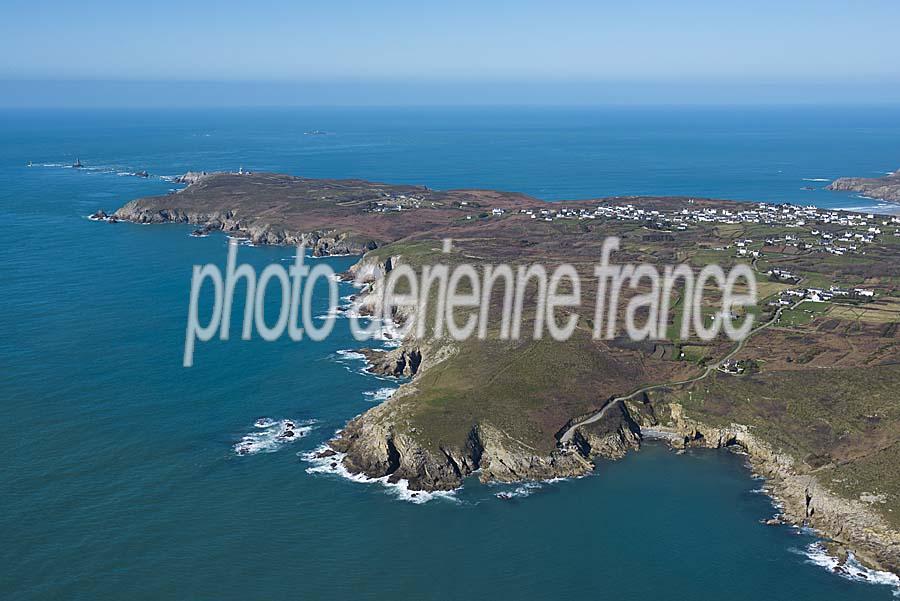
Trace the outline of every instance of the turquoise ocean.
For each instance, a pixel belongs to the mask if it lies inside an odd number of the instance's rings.
[[[892,599],[896,587],[831,572],[811,533],[759,523],[777,512],[739,455],[702,450],[678,455],[654,443],[579,480],[516,486],[484,486],[472,481],[451,497],[411,497],[398,489],[307,471],[315,466],[302,459],[354,416],[376,404],[397,383],[361,373],[362,362],[345,352],[358,346],[342,322],[325,342],[214,342],[198,345],[193,369],[181,367],[192,265],[226,260],[225,237],[190,238],[191,227],[95,223],[85,217],[99,208],[111,211],[135,197],[165,193],[174,186],[164,178],[192,170],[268,170],[312,177],[352,177],[441,188],[482,187],[522,192],[553,200],[632,194],[676,194],[890,211],[890,207],[867,199],[824,191],[827,180],[842,175],[877,176],[900,167],[900,108],[741,108],[252,109],[238,110],[0,111],[0,219],[7,240],[0,247],[0,426],[3,438],[0,479],[0,599],[544,599],[553,598],[837,601]],[[292,249],[240,247],[239,259],[261,266],[290,257]],[[287,444],[273,440],[282,420],[292,420],[305,436]],[[347,257],[323,259],[340,272],[355,261]],[[239,456],[234,448],[246,437],[254,452]],[[67,168],[78,157],[86,169]],[[152,178],[129,176],[142,169]]]

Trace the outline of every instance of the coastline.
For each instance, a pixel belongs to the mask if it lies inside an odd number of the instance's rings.
[[[766,481],[765,492],[780,507],[780,514],[774,519],[799,527],[809,527],[830,541],[829,550],[839,562],[845,562],[851,553],[866,567],[900,576],[900,533],[886,524],[884,520],[861,502],[837,496],[826,488],[813,473],[804,473],[796,468],[797,462],[791,455],[781,453],[752,433],[752,428],[737,423],[725,428],[711,427],[685,415],[679,403],[671,403],[671,421],[666,425],[658,424],[645,426],[642,430],[652,436],[665,439],[673,449],[695,447],[717,449],[736,447],[747,454],[752,473]]]
[[[844,191],[857,192],[863,199],[881,201],[895,205],[900,205],[900,169],[879,178],[863,177],[842,177],[835,180],[827,186],[825,190],[836,191]]]
[[[662,426],[657,419],[620,402],[622,410],[595,424],[575,427],[574,449],[541,451],[511,437],[504,430],[486,422],[472,429],[463,448],[425,446],[397,425],[404,412],[403,404],[416,385],[416,376],[455,353],[454,348],[435,344],[409,344],[403,340],[399,347],[378,357],[375,374],[412,377],[389,399],[353,419],[327,444],[333,455],[323,455],[350,479],[359,482],[379,481],[426,500],[435,493],[456,490],[463,479],[477,472],[483,482],[524,482],[583,476],[594,469],[593,460],[599,457],[617,459],[640,447],[642,437],[667,437],[674,448],[695,447],[719,448],[738,446],[747,451],[754,473],[768,480],[772,498],[783,504],[784,520],[799,526],[808,525],[848,549],[866,565],[898,574],[900,570],[900,536],[860,502],[849,501],[831,493],[812,475],[795,470],[796,458],[779,453],[750,433],[750,428],[736,424],[726,429],[707,426],[684,415],[678,404],[670,404],[672,421]],[[307,244],[315,256],[348,255],[363,256],[350,270],[357,280],[371,284],[380,275],[398,266],[402,257],[368,258],[364,255],[380,245],[372,241],[363,242],[337,230],[315,230],[301,234],[263,224],[246,225],[232,212],[163,211],[147,214],[134,200],[114,213],[118,220],[139,223],[190,223],[248,238],[255,244]],[[356,309],[362,312],[373,297],[370,284],[356,297]],[[358,349],[373,368],[372,355]]]
[[[799,472],[795,457],[777,451],[752,433],[750,427],[737,423],[725,428],[710,426],[687,416],[679,403],[669,403],[670,420],[661,424],[655,411],[651,416],[639,406],[626,400],[606,405],[604,410],[621,407],[621,413],[613,415],[612,428],[608,418],[564,428],[564,433],[571,433],[572,441],[561,455],[576,460],[565,464],[552,456],[536,463],[534,454],[525,449],[505,448],[504,467],[514,465],[520,468],[491,471],[490,442],[486,448],[483,438],[487,429],[489,439],[497,440],[503,436],[491,429],[480,428],[471,434],[472,449],[468,456],[455,459],[447,449],[441,449],[453,469],[449,487],[444,481],[417,477],[416,467],[404,466],[404,457],[415,456],[420,460],[430,454],[406,436],[398,447],[395,432],[383,429],[368,429],[366,418],[384,403],[351,420],[324,447],[334,452],[344,476],[354,481],[380,481],[410,492],[410,481],[426,494],[459,489],[462,478],[477,472],[482,483],[527,483],[586,476],[595,469],[594,461],[599,458],[618,460],[630,451],[639,450],[645,439],[662,440],[672,448],[740,449],[745,452],[753,475],[765,480],[764,492],[781,511],[769,524],[786,523],[799,528],[811,528],[826,538],[826,550],[836,570],[842,570],[855,559],[865,568],[900,577],[900,534],[861,502],[839,497],[822,485],[814,474]],[[361,274],[367,281],[390,267],[363,259],[351,267],[351,273]],[[414,377],[417,372],[404,372],[391,362],[376,366],[369,359],[367,372],[381,375]],[[366,306],[366,295],[376,296],[371,286],[358,297],[358,306]],[[400,398],[414,382],[402,384],[393,396]],[[392,352],[405,356],[409,351],[404,342]],[[412,349],[428,368],[420,348]],[[387,453],[381,458],[377,449],[382,444]],[[583,416],[574,416],[569,423],[576,424]],[[394,267],[400,258],[394,257]]]

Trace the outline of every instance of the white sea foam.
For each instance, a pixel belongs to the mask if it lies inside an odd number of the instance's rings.
[[[333,474],[354,482],[366,484],[379,483],[385,487],[389,493],[401,500],[417,504],[421,504],[436,499],[444,499],[459,502],[455,495],[456,490],[446,491],[426,491],[410,489],[407,479],[401,479],[396,482],[390,482],[388,476],[377,478],[371,478],[361,474],[354,474],[348,471],[343,465],[344,453],[335,453],[328,456],[320,456],[324,453],[332,451],[329,446],[323,444],[312,451],[300,454],[302,459],[312,465],[305,471],[310,474]]]
[[[870,569],[861,564],[852,553],[848,553],[846,560],[842,562],[836,557],[830,555],[822,542],[815,542],[807,546],[802,550],[793,550],[807,557],[807,562],[826,569],[831,572],[851,581],[890,586],[894,588],[894,596],[900,597],[900,577],[892,573]]]
[[[368,391],[363,394],[370,400],[374,402],[380,402],[384,401],[388,399],[396,392],[396,388],[387,387],[383,387],[373,391]]]
[[[336,306],[330,307],[327,313],[317,316],[316,319],[324,320],[332,317],[337,318],[354,318],[358,319],[362,317],[359,312],[359,305],[355,302],[355,297],[353,294],[340,297],[342,303]]]
[[[507,500],[518,498],[524,498],[529,496],[543,487],[541,482],[534,481],[536,482],[526,482],[512,489],[505,490],[495,493],[494,496],[500,499]]]
[[[366,357],[365,355],[356,351],[348,350],[339,350],[335,353],[342,358],[348,360],[361,360],[365,361]]]
[[[390,349],[391,348],[396,348],[400,347],[402,343],[400,337],[395,335],[392,329],[390,328],[383,327],[379,333],[374,337],[381,342],[382,347]]]
[[[365,355],[356,351],[350,350],[340,350],[335,353],[338,356],[337,361],[343,364],[348,371],[358,373],[385,381],[385,377],[373,374],[369,370],[371,364]],[[350,364],[362,362],[362,367],[352,367]]]
[[[370,371],[372,364],[364,354],[353,351],[347,350],[336,352],[339,356],[338,361],[343,364],[348,371],[360,374],[368,377],[386,382],[396,382],[398,377],[377,374]],[[352,367],[350,363],[354,363],[362,361],[362,367]],[[387,349],[372,348],[376,352],[382,352]]]
[[[244,435],[232,448],[237,455],[251,455],[259,453],[269,453],[277,451],[283,446],[294,442],[306,436],[313,428],[314,420],[298,421],[288,419],[276,420],[268,418],[260,418],[253,424],[257,430]]]
[[[336,306],[330,308],[328,312],[314,317],[319,320],[326,320],[332,318],[343,318],[347,317],[347,310],[342,307]]]
[[[802,178],[802,181],[817,182],[827,182],[831,181],[830,179],[826,178]]]
[[[641,433],[642,437],[652,440],[671,441],[679,440],[682,437],[677,433],[650,427],[641,428]]]
[[[247,246],[252,247],[257,246],[249,239],[230,235],[226,235],[226,239],[229,241],[235,241],[238,245],[243,246]]]
[[[307,258],[316,260],[323,259],[342,257],[357,256],[350,253],[335,253],[337,254],[320,255],[320,256],[315,255],[311,255]],[[339,274],[333,274],[329,276],[334,278],[338,281],[342,281]]]

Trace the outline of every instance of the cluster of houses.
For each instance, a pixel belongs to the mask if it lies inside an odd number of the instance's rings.
[[[734,375],[739,375],[745,373],[746,371],[754,369],[756,366],[756,362],[752,360],[737,360],[729,359],[720,364],[717,369],[722,372]]]
[[[366,212],[380,213],[397,212],[407,210],[420,209],[423,199],[416,196],[383,192],[382,195],[383,200],[370,202]]]
[[[888,217],[819,209],[813,206],[781,205],[759,203],[740,210],[709,208],[686,208],[670,212],[639,208],[632,204],[620,205],[602,205],[593,210],[543,209],[539,211],[525,210],[521,212],[546,221],[562,218],[589,219],[601,218],[644,222],[644,226],[654,229],[681,231],[692,225],[704,223],[731,224],[761,224],[792,228],[808,228],[795,234],[787,234],[782,237],[769,237],[760,246],[780,246],[793,247],[799,250],[818,249],[838,255],[864,251],[862,246],[875,242],[883,227],[900,225],[900,216]],[[754,240],[744,239],[733,243],[737,257],[761,257],[760,248],[751,248]],[[900,236],[900,229],[894,228],[894,235]]]
[[[829,289],[815,288],[802,288],[785,290],[780,294],[778,298],[770,302],[769,305],[780,306],[790,306],[802,300],[807,300],[815,302],[827,302],[832,301],[836,298],[857,299],[869,299],[874,298],[875,294],[874,290],[861,288],[843,288],[832,285]]]
[[[684,231],[690,226],[704,223],[723,224],[761,224],[792,228],[805,228],[796,234],[765,238],[765,246],[793,247],[799,250],[820,250],[837,255],[864,252],[864,245],[872,243],[883,233],[882,228],[893,227],[893,235],[900,237],[900,216],[880,216],[819,209],[814,206],[758,203],[739,210],[734,209],[689,207],[673,211],[664,211],[641,208],[632,204],[616,205],[601,205],[594,208],[571,209],[566,207],[528,208],[519,209],[518,213],[532,219],[550,222],[560,219],[588,220],[601,219],[642,222],[646,228],[673,231]],[[415,196],[384,193],[384,200],[371,203],[368,211],[373,212],[389,212],[420,208],[423,199]],[[761,257],[760,248],[751,248],[753,239],[737,240],[734,245],[736,257]],[[505,215],[507,211],[501,208],[492,208],[490,215],[496,217]],[[471,203],[460,200],[458,208],[467,208]]]
[[[529,216],[532,219],[539,219],[544,221],[551,222],[557,219],[592,219],[596,218],[592,211],[585,209],[576,211],[564,208],[559,210],[555,209],[520,209],[518,213]]]
[[[647,222],[652,225],[674,229],[696,223],[743,224],[748,223],[775,225],[798,228],[813,224],[844,226],[854,230],[868,226],[867,233],[873,236],[881,233],[879,226],[900,226],[900,217],[883,217],[870,214],[861,214],[819,209],[813,206],[783,205],[760,203],[748,204],[748,208],[739,210],[710,208],[685,208],[675,211],[663,211],[640,208],[632,204],[618,205],[601,205],[592,210],[587,208],[575,209],[564,208],[522,209],[518,212],[536,219],[592,219],[601,218]],[[895,234],[900,235],[900,229],[895,229]],[[814,236],[821,232],[812,231]]]
[[[777,268],[773,268],[766,272],[766,274],[777,280],[787,283],[797,283],[800,281],[800,277],[787,270]]]

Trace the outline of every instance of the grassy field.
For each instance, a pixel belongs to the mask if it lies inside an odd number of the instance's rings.
[[[776,325],[783,327],[797,327],[809,325],[815,318],[827,313],[831,307],[830,303],[806,301],[800,304],[795,308],[791,309],[787,309],[783,311],[779,320]]]
[[[830,311],[830,315],[835,318],[851,321],[860,321],[874,323],[885,323],[900,322],[900,299],[894,298],[880,299],[875,302],[853,306],[849,305],[835,304]]]

